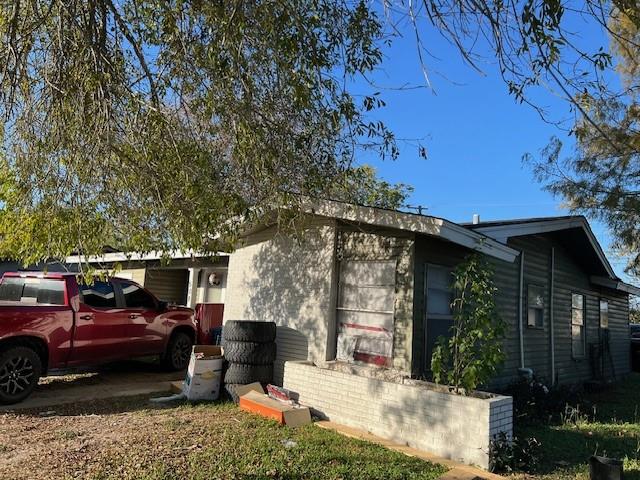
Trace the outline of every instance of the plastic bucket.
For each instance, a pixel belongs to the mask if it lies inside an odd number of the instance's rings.
[[[589,460],[590,474],[590,480],[623,480],[623,463],[621,460],[597,456],[591,456]]]

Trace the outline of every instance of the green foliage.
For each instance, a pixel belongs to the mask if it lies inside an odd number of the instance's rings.
[[[592,454],[622,459],[624,463],[624,477],[634,479],[640,478],[640,423],[638,422],[640,409],[640,374],[632,373],[629,377],[605,390],[585,394],[585,400],[594,407],[595,416],[575,422],[548,425],[530,424],[523,427],[516,426],[516,435],[521,438],[534,437],[541,443],[540,463],[533,475],[526,478],[544,480],[589,480],[589,466],[587,460]]]
[[[413,187],[403,183],[391,184],[378,178],[376,172],[375,168],[368,165],[358,166],[347,170],[344,175],[344,180],[334,185],[328,195],[331,199],[344,201],[361,205],[378,207],[392,209],[397,209],[405,205],[407,197],[413,192]]]
[[[557,385],[549,387],[534,377],[532,380],[520,379],[508,386],[504,394],[513,397],[513,409],[514,421],[517,427],[534,424],[539,425],[560,423],[569,411],[588,410],[590,406],[577,386]]]
[[[529,155],[524,158],[533,165],[536,177],[548,190],[564,199],[566,204],[573,212],[585,214],[606,224],[613,234],[614,246],[620,255],[629,259],[629,273],[639,274],[640,269],[640,104],[638,94],[638,83],[640,79],[640,8],[637,3],[624,3],[612,8],[607,25],[611,40],[611,50],[617,59],[616,69],[620,77],[620,88],[613,92],[604,86],[594,91],[578,92],[575,97],[580,107],[573,130],[576,141],[575,149],[568,154],[559,138],[554,138],[543,151],[540,159],[535,159]]]
[[[492,472],[504,473],[525,472],[531,472],[536,470],[539,465],[542,445],[535,437],[525,438],[514,437],[513,439],[508,438],[504,432],[501,432],[491,441],[489,454],[491,463],[490,468]]]
[[[355,97],[346,89],[351,81],[372,71],[381,62],[382,22],[367,3],[324,0],[262,2],[97,0],[54,2],[17,0],[0,4],[0,114],[3,124],[0,176],[0,256],[28,262],[64,257],[74,251],[98,255],[106,242],[129,252],[167,251],[193,249],[206,253],[231,249],[241,220],[251,220],[261,210],[254,207],[293,205],[299,196],[324,197],[349,168],[362,139],[384,157],[398,155],[394,137],[383,124],[365,116],[383,106],[374,92]]]
[[[486,383],[495,373],[504,360],[504,354],[502,350],[502,341],[505,329],[505,325],[498,314],[494,298],[497,290],[493,282],[493,271],[484,257],[479,254],[471,254],[454,271],[452,288],[456,296],[452,302],[453,322],[450,338],[440,337],[432,355],[431,364],[434,380],[438,383],[444,383],[453,387],[456,393],[468,393],[475,390],[477,386]]]
[[[459,48],[463,59],[478,69],[490,58],[517,101],[532,104],[527,91],[550,83],[584,112],[582,97],[605,87],[601,72],[610,67],[611,54],[592,45],[580,45],[581,32],[574,32],[575,16],[606,24],[611,10],[609,3],[587,0],[572,9],[558,0],[478,1],[421,2],[321,0],[283,0],[264,2],[181,0],[67,0],[63,2],[13,0],[0,2],[0,115],[3,123],[0,176],[0,256],[24,261],[61,258],[73,251],[97,255],[107,242],[127,251],[193,249],[206,253],[232,248],[241,220],[251,220],[269,207],[292,206],[300,196],[322,198],[337,194],[342,199],[384,206],[397,206],[408,190],[372,180],[368,171],[352,167],[355,156],[365,149],[385,158],[398,158],[399,149],[395,135],[374,114],[386,104],[369,76],[383,66],[384,48],[408,25],[413,26],[420,60],[428,56],[421,38],[435,29]],[[636,51],[637,42],[618,35],[621,45]],[[624,4],[626,14],[638,7]],[[424,157],[427,151],[420,145],[417,153]],[[638,17],[629,13],[632,27]]]

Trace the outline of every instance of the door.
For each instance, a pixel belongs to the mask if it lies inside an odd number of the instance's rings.
[[[118,306],[113,283],[96,280],[91,285],[85,284],[79,284],[80,298],[79,309],[77,313],[72,352],[70,358],[70,364],[89,364],[129,357],[132,353],[129,331],[130,320],[127,312]]]
[[[129,338],[132,349],[132,355],[138,356],[163,353],[166,328],[160,310],[160,305],[156,298],[143,288],[135,283],[125,280],[114,281],[117,294],[120,298],[126,314],[129,320],[128,326]]]
[[[186,305],[189,274],[188,269],[181,269],[171,268],[159,269],[148,269],[145,278],[144,287],[157,298],[168,303],[179,305]]]
[[[453,298],[451,286],[453,280],[451,267],[438,265],[428,264],[425,270],[426,320],[425,324],[426,328],[425,343],[425,372],[431,372],[431,358],[439,337],[449,338],[451,334],[450,330],[453,324],[453,318],[451,309],[451,305]]]
[[[394,322],[396,259],[390,260],[343,260],[340,265],[337,312],[337,359],[349,362],[355,361],[388,367],[392,367]]]

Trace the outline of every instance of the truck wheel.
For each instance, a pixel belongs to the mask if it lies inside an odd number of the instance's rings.
[[[276,324],[272,322],[249,321],[243,320],[228,320],[223,327],[223,339],[230,341],[238,341],[263,343],[274,342],[276,335]]]
[[[17,346],[8,348],[0,353],[0,403],[5,405],[17,403],[28,397],[36,386],[40,377],[42,370],[42,364],[39,356],[34,350],[28,347]]]
[[[183,332],[177,332],[172,335],[168,344],[167,349],[162,359],[163,366],[168,369],[174,371],[182,370],[186,369],[189,363],[192,350],[193,342],[190,336]]]

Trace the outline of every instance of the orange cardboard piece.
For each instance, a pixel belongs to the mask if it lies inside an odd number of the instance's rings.
[[[308,407],[294,407],[273,399],[262,393],[252,390],[241,396],[240,395],[239,406],[243,410],[256,413],[265,417],[274,419],[281,424],[295,427],[303,425],[311,422],[311,416]]]

